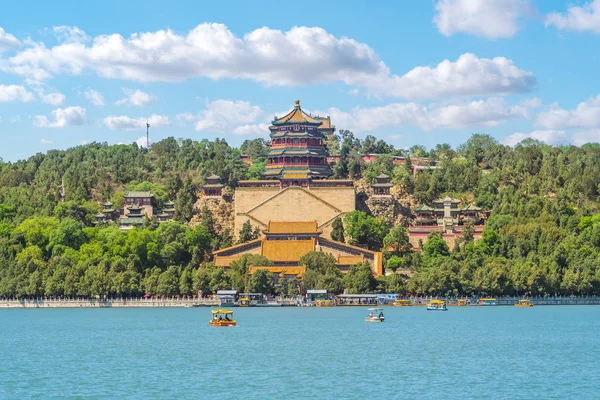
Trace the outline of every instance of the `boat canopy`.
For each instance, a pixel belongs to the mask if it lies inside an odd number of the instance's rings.
[[[494,298],[481,298],[478,300],[483,301],[495,301],[498,299]]]
[[[446,302],[443,300],[432,299],[430,302],[432,304],[443,304]]]
[[[212,314],[233,314],[234,310],[220,309],[218,310],[212,310]]]
[[[307,294],[327,294],[327,290],[321,289],[311,289],[306,291]]]
[[[520,302],[518,303],[530,303],[530,300],[528,299],[522,299],[518,301]]]
[[[369,308],[368,311],[383,311],[383,308]]]

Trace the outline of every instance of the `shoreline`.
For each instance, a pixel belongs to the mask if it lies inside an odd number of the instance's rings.
[[[0,300],[0,309],[49,308],[178,308],[201,307],[220,307],[219,299],[204,298],[140,299],[131,299],[46,299]],[[521,299],[530,299],[533,306],[558,305],[572,306],[581,305],[600,305],[600,297],[569,297],[535,298],[518,298],[497,298],[496,304],[490,305],[479,304],[475,300],[463,307],[480,307],[513,306]],[[393,307],[392,303],[386,304],[370,303],[372,304],[340,304],[335,307],[371,307],[376,306]],[[286,299],[277,307],[295,307],[299,306],[298,302],[292,299]],[[412,307],[421,307],[426,305],[430,298],[413,299]],[[437,297],[446,301],[448,307],[460,307],[456,298],[449,298]]]

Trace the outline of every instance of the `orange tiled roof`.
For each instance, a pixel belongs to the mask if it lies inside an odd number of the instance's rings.
[[[313,239],[308,240],[295,240],[291,241],[281,240],[268,240],[263,242],[262,247],[262,255],[274,262],[298,262],[300,258],[310,252],[315,250],[315,244]]]
[[[318,226],[316,221],[294,221],[288,222],[270,221],[266,232],[271,234],[284,233],[320,233],[321,231]]]
[[[250,266],[247,273],[251,274],[260,269],[266,269],[271,272],[279,274],[279,273],[283,272],[287,275],[298,275],[303,274],[306,270],[306,266]]]

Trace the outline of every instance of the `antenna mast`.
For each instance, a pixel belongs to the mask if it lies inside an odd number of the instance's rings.
[[[146,125],[147,129],[147,149],[149,149],[149,130],[150,124],[148,122],[148,118],[147,121]]]

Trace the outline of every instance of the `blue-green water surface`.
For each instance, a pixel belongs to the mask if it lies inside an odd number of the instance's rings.
[[[234,311],[239,326],[232,328],[209,328],[210,309],[205,308],[165,309],[32,309],[0,310],[0,399],[55,398],[112,399],[208,399],[231,398],[256,399],[367,399],[600,399],[600,306],[540,306],[527,309],[499,307],[453,307],[447,312],[428,312],[422,307],[385,308],[386,323],[376,324],[363,322],[367,308],[239,308]]]

